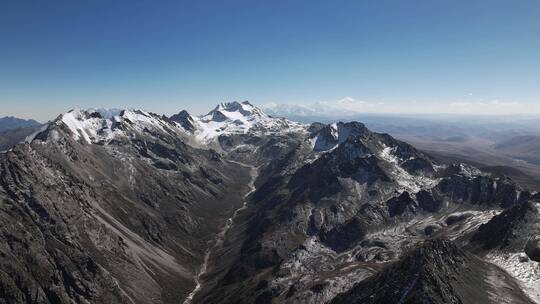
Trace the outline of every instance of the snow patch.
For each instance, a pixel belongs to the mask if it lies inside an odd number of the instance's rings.
[[[429,189],[437,185],[440,179],[435,179],[424,176],[418,176],[412,175],[405,170],[400,165],[399,159],[393,154],[396,148],[397,147],[391,147],[383,146],[383,148],[379,154],[379,158],[387,162],[392,164],[391,168],[391,172],[395,180],[402,189],[401,190],[405,190],[411,193],[416,193],[423,189]]]
[[[525,293],[533,300],[537,303],[540,303],[540,263],[528,259],[525,263],[521,257],[522,253],[518,252],[510,253],[494,252],[488,254],[486,257],[487,260],[501,268],[507,272],[516,279],[516,280]]]
[[[329,132],[329,139],[325,134],[320,132],[318,135],[311,139],[311,146],[314,151],[322,151],[327,152],[333,150],[346,141],[350,136],[352,132],[351,127],[345,124],[341,123],[334,123],[329,125],[328,124]]]

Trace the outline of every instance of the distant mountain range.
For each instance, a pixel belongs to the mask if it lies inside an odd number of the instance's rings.
[[[507,139],[496,143],[495,148],[496,149],[514,157],[540,166],[540,135],[536,136],[518,136]]]
[[[0,151],[5,150],[10,148],[21,141],[27,136],[38,130],[41,125],[40,123],[34,120],[30,119],[21,119],[13,117],[2,117],[0,120]]]
[[[36,127],[41,125],[41,123],[31,119],[22,119],[10,116],[6,116],[8,117],[4,117],[0,118],[0,132],[22,128]]]
[[[309,105],[296,105],[274,104],[266,105],[266,111],[272,115],[281,116],[306,123],[319,122],[331,123],[337,121],[361,121],[374,131],[388,133],[395,137],[406,141],[419,148],[435,154],[445,160],[462,161],[481,167],[499,172],[505,172],[529,188],[540,191],[540,117],[536,115],[490,115],[482,116],[442,114],[422,115],[405,114],[401,115],[362,113],[357,110],[361,105],[355,108],[350,106],[351,101],[344,100],[340,103],[317,103]]]
[[[471,115],[449,114],[391,114],[364,112],[349,104],[358,102],[348,101],[344,98],[341,102],[329,103],[315,103],[308,105],[286,104],[279,104],[271,103],[263,106],[264,111],[273,116],[284,117],[305,123],[318,122],[351,121],[362,121],[371,128],[380,132],[399,133],[422,136],[429,136],[442,139],[455,136],[474,136],[498,138],[520,134],[534,135],[540,133],[540,115]]]

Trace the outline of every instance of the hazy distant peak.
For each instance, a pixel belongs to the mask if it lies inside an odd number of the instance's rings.
[[[36,127],[40,125],[40,123],[32,119],[22,119],[11,116],[8,116],[0,118],[0,132],[8,130],[12,130],[22,128],[32,127]]]
[[[264,111],[274,116],[313,116],[317,114],[314,110],[306,106],[298,105],[282,104],[272,103],[268,103],[263,106]]]
[[[367,107],[371,107],[371,104],[346,97],[340,100],[332,102],[316,102],[309,104],[285,104],[269,103],[263,106],[264,110],[271,115],[275,116],[292,117],[339,117],[344,118],[363,113]]]

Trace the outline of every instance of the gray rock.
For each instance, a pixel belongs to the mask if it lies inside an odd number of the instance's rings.
[[[540,236],[532,236],[527,242],[525,246],[525,252],[530,259],[536,261],[536,262],[540,262]]]

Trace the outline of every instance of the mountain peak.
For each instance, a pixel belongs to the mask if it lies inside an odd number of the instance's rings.
[[[226,110],[231,111],[235,111],[239,109],[251,108],[255,108],[254,107],[249,101],[237,102],[239,101],[234,101],[230,102],[223,102],[218,105],[217,108]]]
[[[11,130],[27,127],[36,127],[40,125],[40,123],[34,120],[30,119],[22,119],[11,116],[8,116],[4,117],[0,117],[0,131]]]
[[[339,122],[326,125],[316,124],[312,124],[311,128],[312,132],[312,140],[314,151],[325,151],[333,149],[351,137],[361,135],[369,132],[369,131],[364,124],[357,122]]]
[[[194,118],[185,110],[183,110],[176,114],[172,115],[169,119],[179,124],[187,131],[193,132],[195,129],[195,122]]]
[[[289,121],[283,118],[275,118],[265,113],[259,108],[255,106],[248,101],[239,102],[234,100],[233,102],[226,102],[218,104],[214,109],[207,114],[199,117],[194,117],[196,129],[194,132],[198,140],[206,141],[214,139],[221,135],[244,134],[251,132],[274,133],[299,132],[305,129],[302,124]]]
[[[226,120],[234,121],[241,120],[239,121],[250,120],[255,120],[258,118],[265,118],[270,117],[263,112],[263,111],[256,107],[252,105],[249,101],[245,101],[241,102],[234,101],[232,102],[223,102],[218,105],[211,111],[206,115],[202,117],[203,120],[208,121],[210,120],[219,122],[228,121]]]

